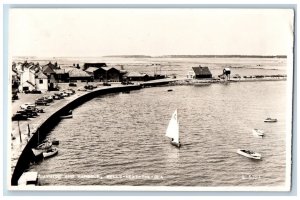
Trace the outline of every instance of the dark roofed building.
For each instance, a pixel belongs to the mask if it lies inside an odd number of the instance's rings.
[[[92,78],[95,80],[99,79],[97,80],[101,80],[102,77],[103,79],[103,74],[101,73],[103,73],[101,69],[96,67],[89,67],[84,71],[86,72],[90,75],[94,77]]]
[[[69,79],[69,75],[66,71],[65,69],[55,69],[54,72],[55,72],[54,77],[58,82],[67,82]]]
[[[48,76],[48,78],[49,78],[51,74],[55,74],[55,72],[52,66],[50,65],[46,65],[42,67],[42,72]]]
[[[201,65],[198,67],[192,67],[193,71],[194,69],[195,74],[195,78],[197,79],[208,78],[212,78],[212,75],[208,67],[201,67]]]
[[[124,78],[125,78],[131,81],[147,81],[149,80],[149,76],[147,74],[143,74],[138,72],[128,72],[130,73],[126,73],[124,76]]]
[[[85,81],[92,81],[92,76],[87,73],[88,72],[83,71],[80,69],[74,68],[76,69],[73,69],[68,72],[69,74],[69,79],[72,81],[78,80]]]
[[[89,67],[93,67],[97,68],[106,67],[107,66],[106,63],[84,63],[83,70],[85,70],[89,68]]]
[[[121,74],[119,70],[113,67],[101,67],[99,72],[101,75],[100,79],[101,77],[104,81],[105,80],[116,82],[119,82],[121,79]]]

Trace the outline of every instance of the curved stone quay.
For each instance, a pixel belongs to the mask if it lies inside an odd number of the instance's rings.
[[[60,100],[56,101],[52,104],[44,109],[45,113],[42,113],[37,117],[30,120],[16,122],[15,120],[12,124],[12,134],[16,139],[12,140],[11,147],[11,174],[11,185],[15,187],[18,183],[18,180],[21,176],[24,171],[29,167],[31,159],[33,155],[31,149],[37,146],[37,144],[45,138],[49,131],[57,125],[61,119],[60,120],[60,116],[64,115],[73,109],[77,107],[87,101],[97,96],[131,90],[136,90],[141,89],[141,85],[128,85],[124,86],[120,85],[114,86],[97,88],[93,90],[85,91],[78,91],[73,95]],[[21,133],[19,136],[19,130]]]

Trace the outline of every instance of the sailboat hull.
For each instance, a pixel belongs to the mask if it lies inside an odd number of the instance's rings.
[[[181,146],[181,145],[182,144],[178,143],[171,141],[170,143],[174,146],[178,148],[182,147]]]

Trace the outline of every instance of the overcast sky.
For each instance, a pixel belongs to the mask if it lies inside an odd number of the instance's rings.
[[[132,54],[145,55],[168,55],[172,54],[215,55],[237,54],[242,55],[285,55],[291,52],[293,36],[293,10],[247,9],[11,9],[9,19],[9,51],[11,56],[79,56],[128,55]]]

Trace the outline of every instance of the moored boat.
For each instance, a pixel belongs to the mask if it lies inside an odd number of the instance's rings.
[[[264,136],[264,131],[259,129],[253,129],[252,131],[253,135],[258,136],[262,136],[260,137]]]
[[[261,158],[261,154],[254,152],[250,150],[242,149],[238,149],[237,152],[239,154],[246,157],[253,159],[260,160]]]
[[[43,151],[43,156],[44,158],[48,158],[53,156],[57,154],[58,153],[58,149],[54,147],[52,148],[51,148],[47,150],[44,152]]]
[[[277,122],[277,119],[275,118],[271,118],[269,117],[265,119],[264,122]]]
[[[47,141],[43,143],[42,143],[39,145],[38,145],[36,149],[41,150],[46,150],[52,147],[52,142],[48,141]]]

